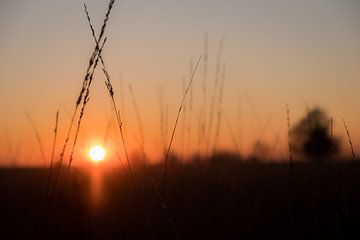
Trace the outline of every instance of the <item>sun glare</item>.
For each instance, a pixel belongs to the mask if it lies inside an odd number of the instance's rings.
[[[101,146],[97,145],[93,146],[92,146],[89,151],[89,156],[91,160],[95,162],[99,162],[103,160],[106,154],[106,153],[105,149]]]

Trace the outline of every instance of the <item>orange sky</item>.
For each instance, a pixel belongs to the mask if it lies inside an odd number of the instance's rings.
[[[336,1],[315,1],[308,0],[295,2],[281,0],[263,1],[160,1],[145,1],[116,1],[106,32],[108,39],[103,55],[113,82],[116,100],[121,108],[128,145],[131,152],[138,150],[140,136],[137,119],[128,85],[132,84],[144,131],[145,152],[154,159],[160,157],[162,146],[159,91],[162,95],[163,116],[167,115],[167,143],[184,90],[184,82],[189,80],[190,62],[196,60],[203,52],[206,32],[208,37],[207,86],[206,103],[203,90],[205,67],[203,57],[193,83],[192,94],[187,96],[187,104],[192,103],[192,109],[183,109],[174,141],[174,150],[182,154],[203,149],[209,138],[199,139],[200,125],[203,116],[209,116],[211,99],[216,74],[217,56],[221,39],[224,35],[224,43],[219,65],[226,66],[218,148],[234,149],[234,136],[243,154],[249,154],[255,141],[260,138],[275,150],[273,156],[287,156],[286,104],[289,104],[292,124],[298,121],[306,111],[306,105],[323,107],[335,120],[335,134],[342,138],[344,152],[350,151],[341,119],[346,119],[356,151],[360,145],[360,117],[358,109],[360,82],[360,4],[354,0]],[[60,110],[60,121],[57,154],[62,144],[69,121],[68,111],[71,115],[94,44],[80,1],[13,1],[7,0],[0,3],[0,28],[2,35],[0,66],[0,154],[1,164],[37,164],[42,163],[37,142],[26,112],[30,115],[37,127],[49,161],[56,110]],[[109,122],[115,120],[107,93],[102,72],[97,69],[88,106],[81,130],[76,156],[80,160],[92,143],[102,142]],[[86,1],[96,32],[100,28],[107,4],[101,1]],[[120,137],[113,123],[110,128],[109,141],[115,142],[121,152]],[[214,135],[217,116],[215,111],[214,118]],[[259,130],[269,123],[265,131]]]

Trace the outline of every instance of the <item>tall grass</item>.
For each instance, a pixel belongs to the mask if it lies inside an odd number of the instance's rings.
[[[217,103],[217,120],[216,124],[214,140],[213,147],[213,151],[216,152],[217,150],[220,133],[221,122],[223,115],[223,111],[222,107],[223,99],[224,86],[226,69],[226,65],[224,62],[222,69],[222,71],[220,79],[219,89]]]
[[[135,182],[133,170],[130,161],[126,143],[124,135],[123,127],[123,123],[120,110],[117,105],[114,96],[115,93],[111,82],[110,75],[106,67],[103,59],[101,55],[101,51],[99,51],[98,58],[97,60],[100,59],[102,66],[102,70],[104,74],[105,78],[105,84],[111,99],[112,107],[114,111],[117,124],[120,134],[127,164],[127,166],[129,173],[129,185],[134,194],[138,204],[140,210],[145,219],[146,225],[150,232],[152,228],[145,211],[140,197],[138,191],[135,186]],[[94,40],[97,45],[99,41],[97,39],[93,28],[91,23],[91,19],[87,10],[86,4],[84,4],[84,7],[87,18],[92,34]],[[105,27],[106,25],[105,23],[108,19],[109,13],[112,7],[114,1],[110,1],[109,7],[104,21]],[[100,40],[105,28],[103,24],[99,38]]]
[[[288,132],[288,149],[289,155],[290,173],[292,179],[294,175],[294,171],[293,154],[291,142],[291,131],[290,116],[290,112],[289,107],[290,106],[286,105],[287,124]]]
[[[174,236],[176,239],[180,239],[178,231],[174,220],[170,213],[167,205],[164,198],[160,192],[160,190],[156,181],[152,176],[150,176],[150,180],[154,189],[155,193],[159,201],[161,207],[164,211],[166,217],[170,224],[172,232],[173,232]],[[140,115],[140,114],[133,89],[131,85],[129,83],[129,90],[131,94],[135,111],[137,116],[139,131],[141,136],[140,143],[140,149],[142,153],[142,160],[146,160],[146,155],[144,147],[145,146],[144,141],[143,128],[142,121]],[[150,222],[149,223],[150,228],[152,228]],[[145,169],[142,170],[145,172]]]
[[[81,104],[80,114],[78,118],[76,131],[70,154],[69,161],[67,169],[67,174],[68,176],[73,159],[74,149],[75,149],[78,136],[83,116],[85,112],[85,108],[89,100],[90,90],[91,85],[93,78],[94,73],[99,61],[99,57],[105,44],[106,40],[104,36],[105,31],[111,10],[114,4],[114,0],[110,0],[108,7],[101,29],[99,37],[96,41],[96,45],[91,55],[84,79],[83,80],[81,89],[77,99],[75,105],[64,143],[60,155],[58,163],[53,172],[54,176],[54,182],[51,188],[50,197],[54,195],[56,190],[61,168],[63,164],[64,157],[70,138],[75,119]],[[92,27],[92,33],[95,34]],[[101,46],[98,45],[102,42]],[[84,5],[86,9],[86,5],[84,4]]]
[[[91,72],[87,72],[84,83],[85,83],[85,87],[84,84],[79,97],[80,101],[84,92],[85,94],[82,100],[82,106],[78,120],[77,127],[73,144],[69,159],[68,171],[69,171],[73,158],[74,150],[76,145],[82,119],[85,112],[85,108],[89,100],[90,90],[91,85],[93,80],[93,76],[95,71],[98,64],[99,58],[103,66],[103,70],[106,75],[105,65],[101,55],[104,46],[106,42],[107,38],[105,37],[100,48],[99,44],[104,36],[106,26],[109,19],[109,16],[115,0],[110,0],[103,24],[101,28],[100,34],[98,39],[96,38],[94,29],[92,26],[90,17],[85,3],[84,2],[84,7],[87,18],[94,40],[96,44],[94,52],[96,57],[93,67]]]
[[[38,130],[30,114],[28,113],[26,113],[26,116],[32,127],[37,143],[39,147],[42,159],[44,164],[46,164],[47,161],[46,158],[42,141]]]
[[[231,124],[229,119],[225,113],[224,112],[224,117],[226,125],[228,129],[231,140],[233,144],[234,150],[235,148],[235,153],[240,156],[240,152],[239,149],[240,151],[238,140]]]
[[[202,86],[202,96],[203,98],[201,107],[199,111],[198,131],[197,133],[198,139],[197,143],[199,151],[205,151],[206,146],[205,143],[204,139],[206,131],[207,118],[207,114],[208,102],[207,104],[208,98],[208,86],[207,82],[208,70],[208,34],[206,33],[204,37],[203,61],[203,65]]]
[[[205,138],[206,138],[205,155],[207,158],[209,153],[213,134],[214,117],[216,109],[216,100],[217,100],[219,84],[220,80],[219,80],[221,72],[221,63],[222,55],[224,40],[224,35],[223,35],[220,40],[219,46],[218,48],[216,62],[216,66],[214,82],[214,86],[210,101],[209,117],[207,125],[206,134]]]
[[[291,140],[291,131],[290,112],[289,107],[287,104],[286,107],[287,124],[288,132],[288,146],[289,156],[290,174],[290,178],[291,204],[291,220],[290,218],[292,231],[293,233],[294,227],[294,215],[295,209],[294,211],[295,194],[295,190],[294,173],[294,169],[293,156]]]
[[[57,139],[59,116],[59,111],[57,111],[56,114],[55,120],[54,135],[52,145],[51,156],[50,161],[48,178],[47,183],[45,199],[43,211],[42,216],[42,221],[45,222],[46,222],[48,217],[48,213],[50,201],[49,202],[51,196],[50,195],[52,179],[54,168],[54,163],[55,151]]]
[[[353,161],[356,161],[356,157],[353,144],[350,134],[349,130],[344,119],[343,120],[344,128],[345,128],[347,136],[351,151]]]
[[[132,85],[130,84],[128,85],[130,93],[130,94],[132,98],[132,101],[134,108],[138,124],[138,128],[140,137],[139,144],[142,155],[143,160],[145,160],[146,156],[145,148],[145,144],[144,131],[142,119],[140,114],[138,106],[133,89]]]
[[[99,57],[97,57],[95,61],[95,63],[91,72],[88,83],[85,89],[85,94],[83,98],[82,105],[80,112],[79,118],[78,119],[77,126],[73,143],[72,148],[70,154],[68,165],[68,172],[69,172],[73,158],[75,148],[79,134],[80,128],[84,114],[85,114],[85,109],[90,98],[90,88],[93,80],[93,76],[99,60]],[[104,46],[106,42],[107,38],[105,38],[100,49],[98,53],[99,55],[97,56],[102,56],[100,55]]]
[[[160,183],[163,181],[167,171],[168,165],[168,160],[170,152],[174,138],[176,129],[178,124],[179,119],[182,109],[184,105],[185,100],[190,88],[192,83],[194,79],[195,74],[198,68],[202,55],[200,55],[197,62],[195,67],[190,78],[190,80],[183,96],[179,106],[176,118],[174,123],[174,127],[173,127],[171,136],[170,140],[166,153],[165,157],[164,162],[163,168],[160,175]]]
[[[56,114],[55,121],[54,134],[52,146],[51,155],[49,170],[48,183],[46,194],[46,197],[49,197],[50,188],[51,184],[51,179],[54,168],[54,160],[56,144],[57,139],[58,125],[59,115],[59,111],[57,111]]]
[[[157,93],[159,108],[159,119],[160,135],[160,139],[161,151],[163,155],[164,156],[165,156],[167,147],[168,129],[168,103],[164,101],[164,93],[163,88],[162,86],[158,86],[157,89]]]

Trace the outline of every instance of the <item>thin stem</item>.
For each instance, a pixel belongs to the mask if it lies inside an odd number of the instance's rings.
[[[166,173],[167,170],[168,160],[171,148],[175,134],[176,129],[178,124],[180,114],[182,110],[185,100],[185,99],[193,81],[194,77],[195,74],[197,70],[202,56],[200,54],[200,56],[195,67],[193,71],[188,85],[186,89],[179,107],[177,115],[171,137],[167,150],[165,157],[163,170],[162,171],[160,176],[160,180],[161,182],[163,178]]]
[[[40,137],[39,132],[34,122],[29,113],[26,113],[26,115],[33,129],[33,131],[39,147],[41,155],[42,158],[44,163],[46,163],[46,158],[43,146],[42,141]]]
[[[288,149],[289,153],[290,167],[291,178],[293,178],[293,157],[291,141],[291,136],[290,113],[289,107],[290,106],[286,105],[287,122],[288,132]]]
[[[350,134],[348,128],[344,119],[343,120],[344,126],[346,131],[349,143],[351,150],[353,160],[356,161],[356,157],[354,149],[352,140],[350,136]]]

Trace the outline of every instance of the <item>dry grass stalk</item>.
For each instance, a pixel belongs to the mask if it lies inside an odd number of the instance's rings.
[[[185,158],[185,153],[183,152],[186,152],[185,147],[187,143],[186,141],[187,139],[187,129],[188,105],[188,101],[185,101],[184,104],[183,108],[183,112],[181,120],[183,123],[182,125],[181,123],[182,129],[183,130],[179,130],[183,136],[179,137],[180,144],[179,158],[181,160]],[[183,94],[185,93],[186,89],[186,77],[183,77],[182,80],[183,90]],[[191,71],[192,73],[192,70]]]
[[[295,209],[294,210],[295,204],[295,187],[294,168],[293,157],[291,141],[291,131],[290,116],[290,112],[289,107],[287,104],[286,107],[287,120],[288,134],[288,147],[289,151],[290,169],[290,176],[291,200],[291,217],[290,219],[291,223],[291,227],[292,233],[294,230],[294,219],[295,213],[294,215]]]
[[[160,192],[157,184],[155,180],[150,176],[155,192],[156,195],[160,203],[161,207],[162,207],[169,222],[171,226],[173,232],[176,239],[180,239],[175,222],[168,209],[168,207],[163,197]],[[140,114],[139,111],[135,96],[132,86],[129,83],[129,90],[131,94],[135,111],[136,113],[139,126],[140,135],[141,139],[140,145],[142,153],[144,160],[146,157],[146,155],[144,147],[145,146],[144,141],[143,127]],[[151,230],[151,225],[149,222],[149,224]],[[146,217],[145,212],[144,210],[144,214]]]
[[[124,135],[123,128],[123,123],[121,119],[121,115],[114,98],[114,93],[110,79],[110,76],[107,71],[103,68],[103,71],[106,77],[106,85],[110,96],[112,101],[112,105],[116,116],[117,123],[121,137],[123,147],[125,154],[125,156],[129,173],[129,185],[134,194],[137,201],[138,206],[144,218],[149,231],[153,231],[147,215],[144,209],[143,204],[140,197],[136,187],[135,186],[135,180],[133,172],[128,153]]]
[[[53,140],[51,156],[49,170],[48,184],[47,188],[47,192],[46,196],[49,197],[50,188],[51,184],[51,179],[53,171],[54,165],[54,159],[57,136],[58,126],[59,115],[59,111],[57,111],[55,121],[54,136]]]
[[[131,166],[129,157],[125,140],[123,129],[123,124],[120,111],[115,101],[114,96],[114,90],[111,81],[110,76],[107,70],[103,59],[100,51],[98,57],[102,64],[102,70],[105,76],[105,84],[109,93],[114,111],[116,115],[117,125],[118,125],[122,141],[128,168],[129,172],[129,185],[131,189],[134,193],[137,200],[138,205],[145,219],[148,228],[151,232],[151,226],[148,220],[148,218],[144,210],[143,205],[140,198],[137,190],[135,187],[135,181],[133,171]],[[84,3],[84,7],[87,18],[92,34],[94,41],[98,46],[98,42],[95,35],[95,32],[92,26],[90,17],[85,4]],[[109,5],[109,9],[110,11],[113,3],[112,0]],[[108,16],[109,10],[104,21],[104,22],[108,20]],[[100,35],[103,34],[103,27]],[[144,153],[143,148],[145,147],[142,147],[142,150]]]
[[[166,153],[164,162],[164,166],[160,175],[160,181],[162,181],[167,171],[168,160],[172,144],[175,134],[176,129],[178,124],[180,114],[182,110],[185,100],[190,88],[194,78],[195,74],[197,70],[202,56],[200,54],[200,56],[195,67],[193,71],[188,85],[181,101],[178,111],[177,115],[172,132],[170,140]]]
[[[145,211],[140,197],[135,185],[135,181],[133,172],[129,157],[123,129],[123,122],[121,117],[121,113],[116,103],[114,96],[114,90],[112,86],[111,80],[100,51],[98,55],[99,56],[97,60],[100,59],[102,64],[102,70],[105,76],[105,84],[111,99],[112,104],[116,117],[117,124],[120,132],[122,143],[125,154],[128,169],[129,173],[128,178],[129,176],[129,184],[130,188],[133,192],[137,201],[138,206],[141,212],[144,217],[146,224],[150,232],[152,228]],[[87,17],[92,33],[94,39],[97,44],[95,33],[93,30],[89,15],[86,8],[86,6],[84,3],[85,10]],[[84,97],[84,102],[86,99]],[[108,13],[106,16],[108,17]]]
[[[193,123],[192,119],[194,106],[193,108],[193,88],[191,85],[189,92],[188,112],[187,123],[187,139],[186,144],[187,148],[186,149],[186,153],[189,154],[192,149],[189,147],[193,145],[191,139],[192,141],[192,127]],[[194,67],[193,65],[193,61],[191,61],[190,68],[190,73],[189,71],[190,77]]]
[[[243,106],[242,95],[241,92],[238,96],[237,107],[236,112],[237,126],[236,130],[237,134],[237,140],[239,144],[239,151],[240,153],[242,149],[242,145],[241,147],[243,133],[242,131],[243,113]]]
[[[333,133],[333,119],[331,116],[330,121],[330,134],[332,140],[334,136]]]
[[[208,34],[206,33],[204,37],[203,64],[203,71],[202,86],[203,98],[202,105],[199,111],[199,120],[198,131],[197,136],[198,134],[198,140],[197,144],[199,149],[197,150],[201,151],[205,151],[205,147],[206,147],[204,139],[206,131],[207,117],[207,101],[208,95],[207,93],[208,89],[207,85],[208,65]]]
[[[286,105],[287,122],[288,132],[288,149],[289,153],[290,167],[290,173],[292,178],[294,174],[293,163],[293,155],[291,141],[290,142],[291,137],[291,133],[290,116],[290,112],[289,107],[290,106]]]
[[[205,152],[205,156],[208,156],[208,153],[210,149],[210,145],[213,132],[213,127],[214,117],[216,109],[216,103],[218,92],[221,70],[221,63],[222,55],[224,40],[224,35],[223,35],[220,40],[219,46],[217,54],[216,67],[214,83],[214,87],[210,103],[209,121],[208,123],[206,135],[207,135],[206,140]]]
[[[70,170],[71,164],[73,160],[73,156],[79,133],[81,124],[85,111],[86,106],[89,100],[90,92],[90,88],[93,78],[94,73],[96,68],[98,64],[99,57],[97,57],[94,64],[93,68],[90,75],[89,76],[89,80],[85,90],[85,94],[82,103],[82,107],[80,111],[80,114],[78,119],[76,131],[72,147],[69,159],[68,167],[68,171]],[[97,56],[100,56],[102,50],[106,42],[107,38],[105,38],[101,47],[98,53],[99,55]]]
[[[144,218],[147,227],[150,232],[152,232],[152,227],[148,219],[149,219],[145,211],[139,192],[136,187],[135,183],[135,179],[132,167],[130,163],[130,159],[128,153],[127,147],[124,135],[123,126],[123,122],[122,122],[120,110],[118,110],[118,108],[114,98],[114,91],[111,83],[110,76],[106,69],[102,68],[103,72],[106,78],[106,82],[105,83],[107,87],[111,99],[112,105],[112,106],[116,115],[117,124],[118,126],[121,138],[127,164],[128,172],[129,170],[128,178],[128,182],[131,190],[134,194],[137,201],[138,206]]]
[[[79,119],[78,119],[76,132],[72,148],[69,159],[68,170],[69,171],[71,164],[73,160],[73,156],[74,150],[76,145],[80,127],[87,103],[89,101],[90,89],[93,78],[94,73],[98,64],[99,58],[104,66],[103,58],[102,60],[101,54],[104,46],[106,42],[107,38],[105,37],[100,48],[99,44],[103,38],[111,10],[114,4],[114,0],[110,0],[108,7],[101,29],[100,34],[98,39],[96,39],[94,28],[92,26],[85,2],[84,7],[87,18],[96,44],[94,52],[92,57],[90,61],[89,67],[83,83],[83,87],[80,94],[78,99],[77,104],[79,104],[82,98],[82,107],[80,113]],[[85,92],[84,98],[82,97]],[[90,70],[92,66],[92,70]],[[95,63],[94,61],[95,58]]]
[[[156,195],[160,203],[161,207],[162,207],[169,222],[171,226],[173,232],[176,239],[180,239],[179,236],[174,220],[170,213],[163,197],[160,192],[157,184],[155,180],[150,176],[155,192]],[[144,147],[144,137],[142,123],[137,103],[136,102],[135,94],[134,93],[131,84],[129,84],[129,90],[131,94],[135,111],[136,113],[139,126],[140,135],[141,139],[140,145],[142,153],[144,160],[146,157],[146,155]],[[135,188],[132,189],[135,193],[137,192]],[[131,177],[130,180],[128,179],[129,184],[131,184]],[[151,225],[149,222],[150,229],[152,229]],[[146,217],[144,210],[143,213]],[[141,206],[141,204],[138,205]]]
[[[139,131],[140,137],[140,147],[142,154],[143,159],[144,161],[146,156],[145,149],[145,143],[143,125],[142,121],[138,107],[133,89],[130,83],[129,86],[128,84],[129,90],[131,95],[134,108],[137,119]]]
[[[345,120],[343,118],[343,123],[346,131],[349,143],[351,150],[353,161],[356,161],[356,157],[354,149],[352,140],[350,134],[350,133],[346,124]]]
[[[224,117],[226,125],[228,128],[229,134],[231,138],[235,151],[235,152],[239,157],[240,155],[240,150],[238,140],[236,136],[235,137],[235,133],[229,120],[229,119],[225,113],[224,116]]]
[[[110,0],[103,24],[101,28],[101,33],[96,43],[97,43],[94,50],[91,55],[89,62],[79,95],[76,102],[75,106],[68,129],[65,141],[62,150],[60,154],[59,161],[55,169],[55,177],[54,181],[50,195],[54,195],[56,188],[63,160],[69,140],[73,125],[81,102],[83,102],[83,106],[80,115],[78,123],[78,128],[80,128],[79,120],[81,124],[82,115],[84,114],[85,106],[89,99],[89,91],[95,69],[99,58],[99,54],[101,54],[102,49],[106,41],[106,37],[104,41],[101,48],[99,47],[98,43],[102,41],[107,23],[109,18],[109,15],[114,3],[114,0]],[[72,156],[70,156],[68,170],[71,166]],[[71,152],[73,153],[75,146],[73,143],[73,148]],[[77,133],[74,137],[77,138]]]
[[[160,135],[161,135],[160,140],[161,144],[160,142],[162,148],[161,151],[165,153],[166,149],[166,138],[167,134],[165,124],[165,110],[164,103],[163,90],[161,86],[160,85],[157,89],[158,100],[159,104],[160,117],[159,122],[160,120]]]
[[[119,111],[114,98],[114,91],[111,83],[110,76],[106,68],[105,64],[101,55],[99,53],[99,57],[103,66],[102,69],[106,79],[105,84],[108,90],[109,94],[111,98],[113,108],[116,114],[116,118],[118,125],[122,141],[129,173],[128,175],[128,183],[135,196],[137,200],[138,206],[144,217],[147,226],[150,232],[152,232],[152,227],[149,221],[142,202],[137,189],[135,186],[135,181],[133,171],[131,166],[124,135],[123,126],[123,122],[121,116],[120,109]],[[129,85],[129,89],[132,96],[133,102],[135,109],[139,125],[139,129],[141,137],[141,149],[144,159],[146,156],[144,146],[144,137],[142,123],[141,119],[136,102],[135,96],[132,89],[131,85]],[[166,205],[162,198],[160,193],[156,185],[155,186],[156,193],[160,201],[161,205],[164,209],[167,216],[171,224],[173,232],[174,232],[175,236],[179,236],[178,235],[174,222],[169,213]],[[84,4],[89,24],[92,30],[93,34],[94,40],[96,40],[96,38],[91,24],[89,15],[86,9],[86,5]],[[155,182],[152,178],[153,183]]]
[[[54,136],[53,140],[51,156],[49,169],[48,182],[46,192],[46,197],[44,205],[44,211],[42,217],[42,221],[46,221],[48,216],[49,205],[50,195],[50,190],[52,178],[54,167],[54,160],[56,143],[57,137],[58,125],[59,115],[59,111],[57,111],[56,114],[54,132]]]
[[[46,164],[46,158],[43,146],[42,141],[40,137],[40,135],[36,126],[32,118],[29,113],[26,113],[27,118],[29,121],[31,125],[36,138],[37,143],[39,147],[42,159],[45,164]]]
[[[214,153],[217,149],[218,142],[220,135],[220,130],[222,117],[222,113],[223,109],[222,110],[223,94],[224,86],[226,69],[226,65],[224,62],[220,80],[220,84],[219,89],[217,103],[217,120],[215,133],[213,149]]]

